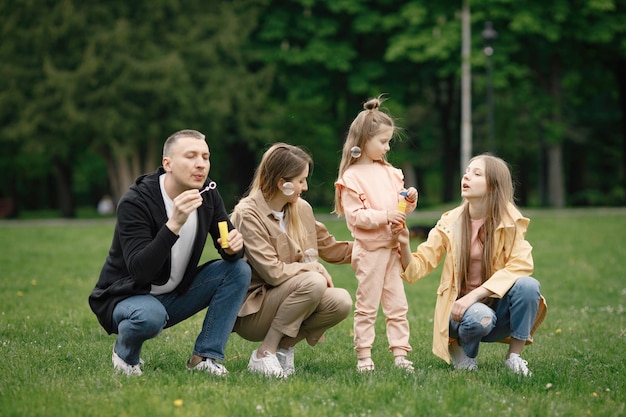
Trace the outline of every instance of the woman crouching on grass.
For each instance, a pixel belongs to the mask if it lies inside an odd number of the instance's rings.
[[[545,317],[547,307],[541,294],[539,282],[530,276],[533,272],[532,246],[524,239],[530,219],[523,217],[513,202],[513,185],[508,165],[500,158],[485,154],[471,158],[461,181],[462,205],[443,214],[424,242],[411,254],[407,228],[397,228],[403,269],[401,276],[405,281],[412,283],[424,277],[434,270],[446,254],[437,297],[434,318],[433,353],[453,365],[455,369],[476,370],[480,342],[504,342],[510,344],[504,365],[515,373],[527,376],[532,374],[525,361],[519,356],[525,345],[532,342],[532,335]]]
[[[246,243],[245,258],[252,268],[252,279],[247,296],[239,312],[234,331],[246,340],[262,342],[252,353],[248,365],[249,371],[275,377],[287,377],[295,372],[294,346],[304,339],[312,347],[322,340],[324,333],[347,317],[352,309],[351,295],[344,289],[334,287],[332,278],[319,259],[334,264],[350,264],[353,242],[336,240],[322,223],[316,221],[312,208],[301,196],[308,188],[307,178],[313,163],[311,156],[302,148],[283,143],[275,143],[265,152],[257,169],[248,195],[237,204],[232,214],[232,222],[242,234]]]

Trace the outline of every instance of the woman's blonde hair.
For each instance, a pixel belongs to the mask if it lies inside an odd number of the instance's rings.
[[[489,154],[481,154],[470,159],[468,165],[475,160],[480,159],[484,161],[485,167],[484,173],[487,189],[483,201],[486,212],[484,223],[478,233],[478,237],[483,245],[482,268],[483,275],[480,281],[485,282],[496,271],[492,271],[493,260],[498,254],[494,253],[494,235],[496,229],[504,219],[511,217],[508,211],[509,203],[514,205],[514,188],[509,166],[503,159]],[[464,201],[465,206],[462,216],[461,253],[459,265],[464,287],[467,283],[470,260],[471,222],[468,203]]]
[[[372,138],[378,134],[383,127],[392,127],[395,135],[396,129],[394,121],[390,115],[380,110],[380,106],[385,99],[382,94],[377,97],[370,99],[364,103],[362,111],[358,114],[351,124],[345,141],[343,147],[341,160],[338,173],[338,179],[341,179],[347,168],[359,159],[352,156],[352,148],[356,146],[362,150],[365,149],[366,143]],[[333,212],[339,215],[343,215],[344,213],[341,203],[341,190],[335,187],[335,202]],[[386,157],[383,157],[382,163],[387,163]]]
[[[260,190],[266,200],[270,200],[280,191],[278,186],[279,180],[291,181],[298,176],[301,175],[308,165],[310,173],[313,167],[313,161],[311,156],[307,151],[300,147],[291,145],[284,143],[275,143],[265,152],[260,163],[255,172],[253,180],[250,188],[250,194],[253,194]],[[287,226],[287,233],[300,244],[301,248],[305,249],[304,246],[306,231],[300,220],[300,217],[297,212],[297,205],[293,204],[287,204],[285,208],[285,218]]]

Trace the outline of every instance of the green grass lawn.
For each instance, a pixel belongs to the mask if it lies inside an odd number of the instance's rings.
[[[327,332],[325,342],[314,348],[301,344],[296,347],[297,374],[283,382],[249,374],[246,369],[249,354],[257,346],[233,334],[228,344],[226,365],[231,375],[222,379],[184,369],[202,320],[202,313],[145,343],[142,356],[145,361],[143,377],[129,378],[113,372],[110,358],[114,337],[106,334],[88,307],[87,298],[96,280],[110,244],[114,224],[112,220],[0,222],[0,416],[428,416],[626,416],[626,210],[601,214],[595,211],[542,212],[534,213],[527,237],[534,247],[535,277],[539,279],[550,309],[546,320],[523,355],[535,375],[528,379],[509,373],[502,365],[506,347],[500,344],[483,344],[478,360],[480,371],[473,373],[455,371],[431,353],[432,317],[440,270],[416,284],[405,286],[410,305],[411,340],[416,373],[407,374],[395,369],[387,345],[382,314],[377,322],[377,337],[373,353],[377,371],[367,375],[357,374],[352,339],[352,317]],[[328,266],[337,286],[346,287],[353,295],[356,286],[351,266]],[[348,238],[344,221],[327,221],[330,230],[340,238]],[[438,216],[412,217],[412,223],[430,224]],[[212,248],[203,255],[207,259],[215,256]]]

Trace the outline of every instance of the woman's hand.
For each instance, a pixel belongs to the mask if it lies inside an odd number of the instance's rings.
[[[236,229],[231,229],[228,234],[228,240],[229,246],[228,248],[224,248],[224,252],[230,255],[232,255],[238,252],[243,248],[244,242],[242,234]],[[218,238],[218,243],[222,244],[221,243],[221,238]]]
[[[326,278],[328,288],[333,288],[334,284],[331,276],[326,269],[321,263],[317,262],[314,263],[317,265],[318,271],[321,274]]]

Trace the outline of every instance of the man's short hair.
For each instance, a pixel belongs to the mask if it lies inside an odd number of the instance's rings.
[[[205,135],[200,132],[196,130],[188,129],[184,129],[174,133],[168,137],[164,144],[163,151],[163,156],[169,156],[169,152],[173,144],[175,144],[178,139],[182,137],[191,137],[202,140],[205,140]]]

